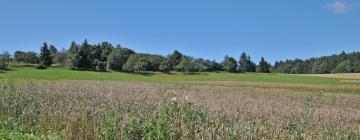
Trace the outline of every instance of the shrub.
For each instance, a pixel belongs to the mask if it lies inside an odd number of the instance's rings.
[[[40,64],[36,66],[36,69],[47,69],[47,67],[45,65],[41,64]]]

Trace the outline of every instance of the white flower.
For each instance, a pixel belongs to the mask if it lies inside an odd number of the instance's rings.
[[[186,102],[190,102],[190,98],[187,96],[185,96],[185,100]]]
[[[176,103],[177,98],[176,97],[172,97],[171,101],[172,99],[172,103]]]

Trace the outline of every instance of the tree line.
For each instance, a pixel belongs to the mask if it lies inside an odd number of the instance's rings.
[[[343,51],[339,54],[335,54],[330,56],[325,56],[316,58],[304,59],[306,60],[298,59],[282,61],[275,62],[274,68],[273,68],[275,72],[283,73],[296,74],[316,74],[337,73],[359,73],[360,71],[360,52],[355,52],[347,53]]]
[[[42,69],[55,64],[74,70],[108,71],[110,70],[114,71],[133,72],[146,72],[155,71],[164,72],[177,71],[186,73],[197,72],[216,72],[220,71],[237,72],[257,72],[267,73],[271,72],[271,65],[263,57],[257,66],[252,60],[250,56],[243,52],[240,56],[238,62],[235,58],[226,55],[223,61],[219,63],[214,60],[200,58],[196,58],[183,54],[176,50],[172,53],[166,56],[159,55],[155,54],[139,53],[136,52],[131,49],[123,47],[120,45],[113,46],[110,42],[103,42],[96,44],[90,44],[86,39],[81,43],[72,42],[68,50],[63,49],[59,52],[54,45],[49,45],[45,43],[42,44],[39,55],[34,52],[15,51],[13,61],[20,65],[20,63],[27,65],[32,65],[37,64],[37,68]]]

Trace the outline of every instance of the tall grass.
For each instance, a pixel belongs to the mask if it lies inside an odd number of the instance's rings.
[[[193,85],[157,83],[131,82],[89,81],[54,81],[46,83],[37,83],[17,84],[8,81],[0,88],[0,139],[19,139],[148,139],[360,139],[360,96],[352,95],[327,94],[299,92],[283,89],[244,87],[237,87],[224,85]]]

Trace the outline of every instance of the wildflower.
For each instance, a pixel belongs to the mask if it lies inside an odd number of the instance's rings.
[[[190,98],[187,96],[185,96],[185,100],[186,102],[190,102]]]

